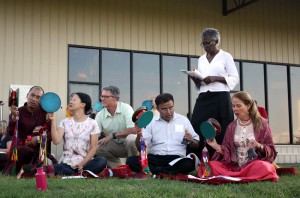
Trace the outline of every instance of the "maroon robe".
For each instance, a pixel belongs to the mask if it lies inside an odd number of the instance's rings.
[[[222,145],[221,144],[223,155],[219,154],[216,151],[209,164],[213,175],[223,175],[243,178],[243,179],[251,181],[266,180],[278,181],[278,175],[276,174],[276,170],[272,163],[275,159],[277,154],[276,153],[275,147],[273,142],[272,135],[270,128],[266,120],[263,120],[263,129],[259,130],[254,130],[254,135],[257,142],[263,145],[264,149],[264,154],[259,149],[255,150],[258,155],[256,159],[250,160],[244,165],[239,168],[236,148],[234,143],[234,139],[235,129],[237,125],[237,119],[228,126],[226,132]]]
[[[34,157],[38,157],[39,149],[39,144],[35,145],[26,145],[24,144],[26,139],[28,135],[32,135],[33,131],[34,131],[35,127],[42,126],[47,123],[48,131],[47,136],[48,140],[47,143],[48,145],[47,150],[48,156],[51,152],[51,123],[46,121],[46,115],[47,113],[40,107],[39,107],[32,113],[27,110],[27,103],[25,103],[22,107],[18,108],[19,113],[18,128],[19,145],[18,148],[18,160],[16,166],[17,173],[19,171],[24,164],[32,163],[32,161]],[[7,129],[7,133],[12,136],[14,135],[16,124],[17,123],[12,121],[12,116],[10,113],[9,118],[9,123]]]

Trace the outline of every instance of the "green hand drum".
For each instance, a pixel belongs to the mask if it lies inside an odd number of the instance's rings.
[[[209,118],[208,121],[205,121],[201,123],[200,128],[201,134],[207,139],[214,139],[217,134],[218,136],[221,132],[221,127],[218,121],[212,118]]]
[[[139,107],[134,113],[132,117],[132,121],[137,124],[139,128],[143,128],[147,126],[152,120],[154,115],[152,111],[146,111],[148,110],[147,107],[143,106],[141,107]]]

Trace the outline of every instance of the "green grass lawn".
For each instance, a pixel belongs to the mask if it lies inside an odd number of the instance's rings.
[[[51,178],[47,180],[48,184],[48,191],[40,192],[35,189],[35,178],[29,179],[22,179],[18,180],[14,177],[10,176],[4,176],[0,175],[0,197],[69,197],[126,197],[130,198],[141,197],[157,197],[161,198],[168,197],[180,197],[184,198],[197,197],[238,197],[236,198],[247,197],[263,197],[267,198],[272,197],[285,197],[289,198],[294,197],[300,197],[300,175],[290,176],[281,176],[278,183],[268,182],[260,182],[244,184],[234,184],[212,185],[162,179],[121,179],[112,178],[108,179],[72,179],[66,180],[55,178]],[[296,168],[300,173],[300,165]]]

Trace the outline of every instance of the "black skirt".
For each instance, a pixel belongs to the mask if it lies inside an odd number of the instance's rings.
[[[216,140],[220,145],[222,143],[226,130],[227,126],[234,120],[234,115],[232,109],[232,105],[231,101],[230,92],[208,92],[210,91],[204,93],[200,93],[196,101],[191,119],[191,123],[195,131],[200,137],[200,148],[196,150],[189,149],[188,153],[193,152],[199,157],[201,157],[201,153],[205,143],[204,137],[202,135],[200,129],[200,124],[205,121],[206,121],[210,118],[214,118],[220,123],[221,127],[221,135],[216,136]],[[215,150],[206,145],[209,152],[211,158]]]

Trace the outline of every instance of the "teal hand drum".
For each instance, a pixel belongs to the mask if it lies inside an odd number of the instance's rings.
[[[139,128],[143,128],[147,126],[152,120],[153,119],[153,115],[154,115],[152,111],[148,111],[144,112],[139,118],[138,117],[137,124]]]
[[[137,124],[139,128],[143,128],[147,126],[152,120],[153,116],[154,115],[152,111],[147,111],[148,109],[146,108],[148,107],[142,106],[138,108],[134,113],[132,117],[132,121]]]
[[[152,110],[153,107],[152,102],[151,100],[145,100],[144,102],[143,100],[142,106],[148,107],[147,108],[148,110]]]
[[[97,101],[99,102],[94,103],[93,108],[96,112],[100,112],[103,108],[102,102],[101,102]]]
[[[52,92],[48,92],[41,96],[40,101],[39,101],[42,108],[48,113],[53,113],[59,110],[60,107],[61,109],[61,102],[60,98],[57,94]]]
[[[205,121],[201,123],[200,128],[201,134],[207,139],[211,139],[211,140],[215,138],[215,136],[220,134],[221,132],[221,127],[218,121],[212,118],[209,118],[208,121]]]

